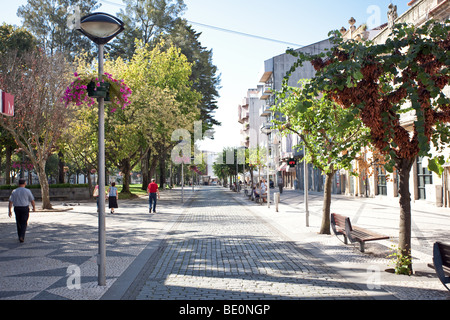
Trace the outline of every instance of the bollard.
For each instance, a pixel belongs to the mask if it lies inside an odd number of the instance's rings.
[[[276,208],[276,212],[278,212],[278,206],[280,199],[280,194],[281,193],[278,192],[274,193],[274,200]]]

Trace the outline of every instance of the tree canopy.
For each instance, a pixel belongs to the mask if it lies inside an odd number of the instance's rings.
[[[321,97],[313,96],[308,92],[309,82],[305,81],[300,82],[300,87],[291,87],[287,85],[288,75],[284,82],[282,90],[275,95],[277,103],[272,109],[288,119],[287,124],[283,119],[275,121],[280,131],[285,134],[293,132],[301,137],[301,143],[306,149],[305,161],[310,162],[326,176],[322,223],[320,233],[325,234],[330,234],[330,208],[332,179],[334,174],[341,169],[351,170],[351,163],[368,143],[368,131],[353,110],[346,109],[335,103],[326,94]]]

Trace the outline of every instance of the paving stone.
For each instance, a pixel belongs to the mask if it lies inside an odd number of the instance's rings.
[[[25,244],[17,243],[14,219],[7,218],[7,202],[0,203],[0,299],[33,300],[52,300],[65,299],[74,300],[101,299],[113,296],[118,299],[226,300],[367,299],[388,297],[406,300],[425,300],[450,299],[449,295],[426,264],[431,261],[433,242],[449,235],[450,225],[447,209],[414,204],[413,218],[413,254],[417,272],[412,277],[391,275],[383,271],[387,266],[386,253],[396,238],[398,218],[395,205],[371,199],[333,198],[332,208],[355,218],[359,226],[377,229],[393,237],[393,241],[383,241],[369,244],[365,254],[359,252],[355,245],[345,245],[335,236],[316,234],[321,218],[321,195],[311,194],[310,228],[304,226],[300,197],[285,189],[279,211],[244,200],[242,196],[220,187],[203,187],[194,192],[184,191],[190,199],[181,205],[179,189],[163,194],[158,215],[148,215],[148,202],[146,198],[120,202],[116,215],[107,215],[107,283],[104,288],[97,285],[97,229],[98,221],[95,202],[82,204],[69,211],[46,213],[40,212],[31,214]],[[69,289],[67,267],[79,266],[81,285],[80,289]],[[369,283],[370,270],[378,270],[376,283]],[[368,287],[373,284],[377,285],[373,290]]]

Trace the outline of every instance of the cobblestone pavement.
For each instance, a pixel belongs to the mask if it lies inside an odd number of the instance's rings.
[[[281,233],[220,189],[214,188],[201,190],[184,214],[170,231],[124,298],[129,299],[186,299],[190,300],[237,299],[371,299],[366,292],[344,278],[318,258],[289,240]]]
[[[450,237],[450,209],[437,207],[429,202],[419,201],[412,201],[412,253],[414,274],[410,276],[393,274],[385,271],[393,269],[392,260],[387,256],[392,253],[392,249],[398,242],[399,208],[398,199],[382,197],[372,198],[364,198],[339,195],[332,195],[331,211],[351,217],[352,222],[357,225],[390,236],[389,240],[368,242],[365,253],[360,253],[358,244],[344,245],[342,237],[323,235],[316,234],[321,226],[323,198],[322,194],[311,192],[309,196],[309,207],[310,215],[308,228],[305,222],[305,209],[302,194],[297,190],[285,190],[282,195],[277,213],[274,203],[268,209],[266,203],[264,206],[256,205],[239,194],[229,192],[239,203],[246,205],[262,219],[291,239],[297,246],[308,249],[315,257],[319,257],[327,264],[348,280],[357,285],[371,296],[381,299],[387,299],[391,297],[402,300],[450,300],[450,294],[443,286],[437,278],[435,271],[428,266],[432,261],[432,246],[435,241],[448,241]]]
[[[203,187],[185,190],[185,205],[181,204],[181,190],[164,191],[158,205],[158,214],[148,214],[148,199],[144,198],[120,202],[117,214],[107,216],[107,284],[104,288],[97,285],[97,265],[96,261],[98,225],[95,202],[58,206],[58,212],[39,212],[31,214],[25,243],[18,243],[14,220],[7,217],[7,202],[0,202],[0,299],[15,300],[53,300],[60,299],[77,300],[164,299],[179,300],[330,299],[354,299],[449,300],[450,296],[426,264],[431,261],[430,247],[434,239],[445,239],[449,233],[448,211],[428,207],[414,212],[413,244],[416,274],[410,277],[393,275],[383,271],[387,267],[386,253],[391,241],[381,241],[368,245],[366,254],[360,253],[354,245],[345,246],[336,236],[318,235],[316,231],[320,223],[321,195],[310,196],[310,227],[304,227],[304,213],[299,206],[299,195],[285,191],[278,212],[244,199],[243,195],[234,193],[222,187]],[[395,237],[395,209],[375,199],[368,201],[338,197],[333,199],[333,208],[350,216],[362,227],[369,227]],[[80,286],[74,288],[73,283],[73,270],[78,271]]]

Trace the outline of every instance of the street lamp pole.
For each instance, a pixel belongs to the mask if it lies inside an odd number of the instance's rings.
[[[98,136],[98,183],[99,189],[98,214],[98,255],[97,260],[98,266],[98,286],[106,286],[106,234],[105,211],[105,164],[105,127],[104,98],[99,96],[98,101],[98,117],[99,121]],[[99,79],[102,79],[104,73],[103,70],[104,45],[114,38],[124,30],[124,23],[112,15],[105,13],[92,13],[80,19],[79,31],[91,40],[98,45],[98,67]]]
[[[99,121],[98,144],[98,157],[99,171],[98,175],[99,195],[99,211],[98,220],[99,230],[98,239],[99,243],[98,254],[98,284],[101,286],[106,286],[106,233],[105,210],[105,202],[104,195],[106,194],[105,189],[105,135],[104,128],[105,124],[104,105],[104,98],[102,97],[97,98],[98,104],[98,117]],[[98,46],[98,64],[99,80],[103,75],[103,57],[104,45],[100,44]]]

